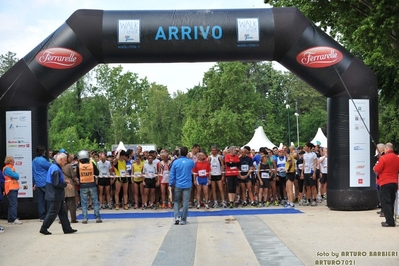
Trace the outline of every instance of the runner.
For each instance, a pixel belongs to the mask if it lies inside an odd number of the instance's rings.
[[[321,191],[320,193],[323,201],[327,199],[326,191],[327,193],[327,157],[328,151],[326,147],[325,146],[322,150],[323,156],[319,159],[321,171],[322,176],[320,181],[321,185]]]
[[[144,193],[144,187],[142,173],[144,162],[142,159],[142,155],[137,154],[135,158],[135,160],[132,166],[133,170],[133,174],[132,178],[134,199],[134,209],[138,208],[140,202],[139,195],[139,193],[142,197]]]
[[[160,184],[162,203],[162,209],[164,209],[167,207],[172,210],[171,194],[169,188],[169,175],[171,166],[171,162],[169,159],[168,153],[167,152],[163,152],[162,151],[161,156],[162,161],[158,163],[158,173],[160,174],[159,178],[160,180]]]
[[[317,194],[316,181],[316,177],[317,157],[315,153],[311,152],[311,150],[314,145],[311,143],[307,143],[304,147],[305,153],[303,156],[303,171],[301,175],[304,179],[304,184],[306,188],[307,202],[303,205],[308,206],[309,204],[312,206],[317,206],[316,198]]]
[[[267,156],[262,154],[261,160],[258,166],[257,177],[258,177],[259,185],[259,202],[258,206],[261,207],[267,206],[268,207],[270,205],[268,192],[269,188],[269,183],[271,176],[271,169],[269,161],[271,159]]]
[[[205,202],[205,208],[209,210],[208,200],[209,202],[208,190],[208,186],[210,182],[211,174],[211,170],[210,163],[205,159],[205,155],[203,152],[199,152],[198,155],[198,160],[195,164],[194,168],[193,169],[195,184],[197,188],[197,209],[199,209],[201,205],[201,194],[202,190],[204,192]]]
[[[236,151],[236,147],[232,146],[228,149],[228,153],[226,153],[224,161],[225,161],[225,165],[226,171],[225,169],[225,174],[227,181],[228,189],[229,207],[232,208],[235,200],[236,194],[236,190],[238,182],[238,178],[239,172],[238,168],[240,165],[240,160],[238,156]],[[236,206],[238,206],[238,202],[236,202]]]
[[[147,158],[147,162],[144,164],[142,174],[143,172],[144,178],[144,193],[142,197],[143,201],[143,205],[142,210],[147,209],[147,205],[148,206],[153,209],[156,209],[156,205],[154,205],[155,199],[155,188],[159,185],[157,173],[157,167],[153,161],[154,160],[153,155],[149,154]],[[146,204],[149,203],[149,205]]]
[[[246,146],[243,146],[245,147],[241,149],[240,166],[239,180],[238,181],[240,185],[241,191],[241,199],[243,200],[242,205],[246,207],[250,199],[251,203],[251,206],[255,207],[257,205],[254,201],[254,196],[252,190],[252,188],[251,175],[254,169],[253,165],[252,160],[253,159],[248,156],[248,153],[250,153],[250,147]]]
[[[212,193],[214,201],[213,208],[217,208],[219,205],[218,206],[217,193],[217,187],[219,191],[221,198],[221,203],[222,207],[226,208],[227,206],[225,200],[225,195],[223,185],[225,184],[224,163],[222,156],[219,154],[219,150],[216,146],[212,146],[211,149],[211,154],[208,158],[211,166],[211,185]]]

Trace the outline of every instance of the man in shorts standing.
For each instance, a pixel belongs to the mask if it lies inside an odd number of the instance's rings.
[[[304,179],[304,184],[306,189],[307,201],[302,205],[306,206],[310,205],[313,206],[317,206],[316,198],[317,196],[317,190],[316,186],[317,184],[316,177],[316,173],[318,160],[316,154],[311,151],[314,145],[308,141],[304,147],[305,154],[303,154],[303,170],[301,174],[301,179]]]

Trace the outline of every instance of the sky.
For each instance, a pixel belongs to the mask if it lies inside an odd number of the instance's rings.
[[[16,53],[16,57],[21,59],[33,49],[42,41],[62,25],[75,10],[82,9],[121,10],[165,10],[188,9],[220,9],[243,8],[269,8],[269,5],[265,5],[263,0],[203,0],[199,1],[185,0],[65,0],[1,0],[0,3],[0,54],[5,54],[10,51]],[[122,64],[124,69],[138,74],[139,78],[143,78],[147,77],[148,81],[167,86],[170,93],[180,90],[184,92],[198,84],[202,84],[202,80],[204,73],[210,69],[215,63],[210,63],[205,63],[130,64]]]

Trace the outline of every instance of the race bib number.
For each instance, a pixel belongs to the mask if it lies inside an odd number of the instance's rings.
[[[219,164],[217,163],[212,163],[211,167],[213,168],[217,168]]]
[[[146,176],[148,178],[154,178],[155,177],[155,173],[153,171],[149,171]]]
[[[241,171],[244,172],[248,172],[249,170],[249,165],[241,165]]]
[[[235,166],[233,166],[229,168],[232,170],[236,170],[238,168]]]
[[[298,169],[302,170],[303,168],[303,164],[298,164]]]
[[[128,165],[126,165],[127,172],[128,171],[130,171],[132,169],[130,164]]]
[[[119,172],[121,177],[125,177],[126,173],[126,170],[120,170]]]
[[[270,177],[268,172],[262,172],[261,174],[261,178],[269,179]]]
[[[102,176],[106,176],[108,174],[105,172],[101,172],[101,173]]]
[[[134,177],[139,178],[141,177],[141,172],[134,172]]]
[[[199,170],[198,175],[201,177],[206,176],[207,172],[206,174],[206,170]]]

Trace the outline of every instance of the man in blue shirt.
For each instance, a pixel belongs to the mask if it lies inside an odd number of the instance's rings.
[[[185,225],[187,222],[189,200],[192,186],[192,170],[195,164],[193,160],[187,158],[188,150],[187,146],[180,149],[180,157],[173,162],[170,172],[170,178],[169,185],[174,188],[174,209],[175,225]],[[182,194],[183,196],[183,208],[181,216],[179,210],[180,201]]]
[[[36,156],[32,162],[33,189],[33,190],[37,192],[38,206],[38,210],[39,218],[41,222],[43,221],[49,208],[49,202],[46,201],[45,198],[46,178],[48,169],[50,168],[51,164],[45,157],[46,151],[45,146],[39,145],[36,149]]]

